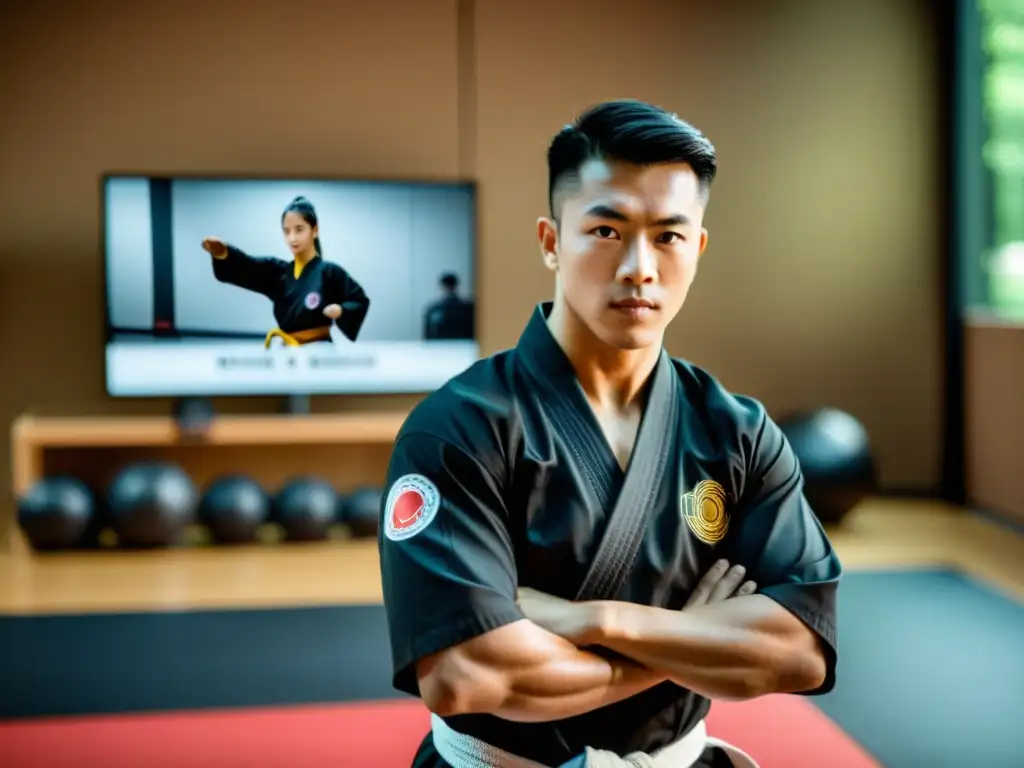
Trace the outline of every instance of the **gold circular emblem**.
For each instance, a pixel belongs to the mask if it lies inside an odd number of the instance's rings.
[[[700,481],[692,491],[683,496],[683,515],[692,533],[701,541],[711,544],[721,541],[727,533],[729,521],[725,508],[726,493],[723,487],[717,481],[704,479]]]

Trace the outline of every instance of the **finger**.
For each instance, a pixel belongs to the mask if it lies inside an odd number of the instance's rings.
[[[713,564],[709,569],[694,589],[686,603],[683,609],[705,604],[714,587],[727,571],[729,565],[726,560],[720,560]]]
[[[755,582],[748,580],[742,584],[736,592],[736,596],[750,595],[756,593],[757,586]]]
[[[744,567],[740,565],[735,565],[727,571],[715,585],[708,599],[708,603],[714,603],[722,601],[731,597],[743,581],[746,572]]]

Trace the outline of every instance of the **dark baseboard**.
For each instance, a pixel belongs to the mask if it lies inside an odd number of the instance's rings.
[[[237,340],[261,340],[265,338],[265,333],[249,333],[216,331],[197,329],[182,329],[178,328],[171,331],[162,331],[152,328],[125,328],[115,327],[108,330],[108,339],[113,335],[150,336],[156,338],[211,338],[222,339],[226,341]]]

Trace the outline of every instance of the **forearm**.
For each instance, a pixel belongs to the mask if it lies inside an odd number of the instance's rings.
[[[610,660],[578,649],[573,653],[519,673],[512,678],[505,699],[493,714],[505,719],[522,722],[545,722],[572,717],[622,701],[665,681],[667,676],[627,660]]]
[[[525,621],[513,628],[497,630],[470,652],[447,653],[421,681],[421,692],[429,707],[442,716],[462,714],[489,714],[517,722],[544,722],[572,717],[624,700],[666,680],[666,676],[627,659],[611,660],[577,648],[571,643]]]
[[[816,638],[808,627],[770,598],[760,595],[752,595],[683,611],[672,611],[626,603],[602,603],[599,631],[595,642],[628,657],[649,668],[661,670],[675,683],[709,698],[742,700],[777,692],[793,693],[816,688],[825,677],[825,662]]]

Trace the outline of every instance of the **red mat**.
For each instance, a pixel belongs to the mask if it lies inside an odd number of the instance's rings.
[[[427,711],[416,700],[307,707],[48,719],[0,723],[0,765],[13,768],[190,768],[194,766],[311,768],[316,767],[405,768],[430,725]],[[709,732],[744,748],[765,768],[879,768],[877,764],[819,710],[805,700],[791,696],[773,696],[746,703],[716,703],[709,718]]]

